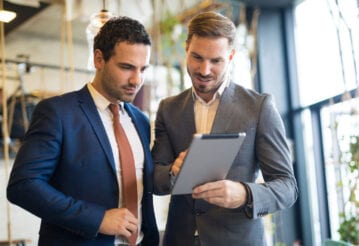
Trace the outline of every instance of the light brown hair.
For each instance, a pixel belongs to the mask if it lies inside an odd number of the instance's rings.
[[[213,11],[203,12],[197,15],[191,19],[188,25],[188,33],[186,42],[189,43],[194,35],[200,37],[219,38],[223,37],[228,39],[230,47],[232,47],[235,40],[235,35],[236,29],[234,23],[227,17],[221,14],[217,13]]]

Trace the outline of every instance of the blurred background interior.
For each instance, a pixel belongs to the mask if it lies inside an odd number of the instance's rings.
[[[324,245],[338,241],[359,245],[359,102],[359,0],[133,0],[43,0],[0,0],[1,9],[15,13],[16,17],[10,21],[1,19],[0,26],[1,92],[1,122],[3,129],[1,137],[0,178],[0,241],[5,242],[10,240],[28,245],[37,245],[37,236],[40,220],[22,209],[7,203],[5,192],[9,172],[34,108],[41,99],[80,88],[92,79],[94,72],[91,63],[92,40],[101,22],[113,15],[125,15],[140,20],[151,34],[153,43],[152,47],[151,68],[147,75],[145,83],[134,103],[144,111],[153,123],[160,98],[176,94],[192,85],[186,74],[184,43],[187,22],[196,13],[207,10],[215,10],[231,18],[237,26],[237,54],[232,69],[232,75],[239,84],[263,92],[273,94],[278,108],[285,123],[288,140],[291,144],[293,156],[293,164],[300,192],[299,199],[292,208],[266,216],[266,232],[268,245]],[[164,230],[167,209],[168,197],[156,197],[156,214],[160,230]]]

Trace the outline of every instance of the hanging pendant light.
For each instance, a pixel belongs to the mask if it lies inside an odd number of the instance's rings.
[[[93,46],[94,38],[100,29],[110,18],[114,17],[114,15],[107,10],[106,11],[105,5],[105,1],[103,1],[103,9],[98,13],[93,14],[90,18],[90,22],[86,29],[86,34],[88,45],[89,50],[88,69],[93,71],[95,70],[93,62]]]
[[[13,20],[16,16],[17,14],[15,12],[11,11],[4,10],[0,10],[0,21],[3,22],[8,23]]]

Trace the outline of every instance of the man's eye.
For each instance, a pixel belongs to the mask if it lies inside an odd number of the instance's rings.
[[[212,62],[213,64],[217,64],[221,62],[221,60],[219,59],[214,59],[216,60],[212,60]]]
[[[119,67],[122,69],[129,70],[133,67],[129,66],[123,65]]]

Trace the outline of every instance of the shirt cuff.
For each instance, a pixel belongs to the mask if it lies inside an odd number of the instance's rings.
[[[242,183],[244,186],[246,190],[246,202],[243,207],[244,211],[244,212],[249,219],[252,219],[253,217],[253,198],[251,190],[247,184],[243,183]]]

